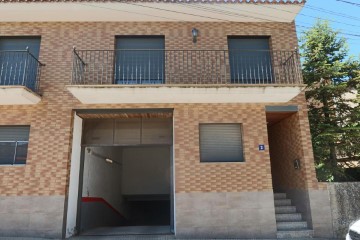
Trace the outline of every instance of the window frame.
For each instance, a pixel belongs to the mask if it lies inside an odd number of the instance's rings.
[[[271,84],[275,82],[274,72],[275,70],[272,42],[272,38],[271,35],[251,35],[247,36],[241,35],[227,35],[227,44],[228,54],[230,69],[230,82],[233,84]],[[269,64],[265,65],[265,72],[261,71],[256,72],[252,73],[249,69],[249,77],[246,68],[245,69],[246,76],[241,78],[237,77],[236,79],[236,74],[243,73],[244,68],[240,66],[238,60],[234,60],[230,57],[240,54],[232,51],[244,51],[244,52],[248,51],[253,54],[263,52],[268,53],[261,57],[267,56],[264,58],[269,60]],[[266,40],[267,44],[266,50],[264,49],[252,48],[248,49],[234,48],[230,48],[230,41],[235,40]],[[250,58],[245,61],[250,61]],[[247,56],[250,57],[251,55]]]
[[[37,40],[39,41],[38,46],[38,51],[34,52],[32,52],[32,48],[29,48],[30,53],[38,60],[39,60],[41,48],[42,35],[12,35],[6,36],[0,35],[0,41],[3,40],[7,41],[12,40],[28,40],[32,41],[33,40]],[[4,50],[2,51],[19,51],[26,50],[26,48],[22,48],[24,49]],[[29,47],[28,45],[27,47]]]
[[[14,128],[27,127],[28,129],[28,131],[27,140],[0,140],[0,143],[15,143],[14,150],[14,155],[12,161],[12,163],[1,163],[0,161],[0,166],[25,166],[28,158],[28,148],[30,136],[30,125],[0,125],[0,129],[2,127]],[[17,157],[19,143],[23,143],[27,144],[26,153],[26,159],[20,163],[17,163],[16,159]]]
[[[237,123],[239,122],[231,123],[223,123],[219,122],[221,123],[199,123],[198,125],[199,139],[199,143],[198,147],[199,151],[199,161],[200,163],[209,164],[213,163],[217,164],[222,163],[232,163],[241,164],[246,162],[244,147],[244,138],[243,123]],[[201,147],[201,133],[200,126],[203,125],[238,125],[239,127],[240,132],[240,136],[241,154],[241,159],[236,161],[206,161],[202,160]]]
[[[39,85],[39,75],[40,77],[39,69],[41,65],[39,61],[40,54],[41,50],[41,42],[42,40],[41,35],[35,35],[31,36],[25,35],[18,35],[14,36],[13,35],[9,36],[0,36],[0,52],[3,52],[0,55],[0,64],[1,60],[5,62],[4,67],[4,73],[0,80],[0,85],[22,85],[34,91],[38,91]],[[11,68],[18,69],[11,71]]]
[[[114,83],[117,84],[124,85],[133,84],[137,85],[146,84],[165,84],[166,80],[166,74],[165,76],[166,68],[166,42],[165,35],[115,35],[115,40],[114,44],[115,50],[115,60],[114,67],[115,65],[114,76]],[[142,51],[151,50],[159,51],[158,66],[160,66],[158,74],[161,72],[162,73],[160,78],[153,78],[151,70],[145,70],[144,76],[148,75],[149,77],[147,80],[145,76],[145,78],[143,79],[136,77],[133,79],[132,71],[129,77],[129,69],[122,69],[124,75],[124,71],[126,76],[121,79],[117,78],[119,71],[118,66],[121,66],[120,62],[124,61],[124,59],[121,60],[121,54],[126,54],[130,55],[133,50],[135,51],[140,50],[137,54],[138,56]],[[162,41],[163,49],[138,49],[118,48],[121,40],[125,40],[127,39],[140,39],[144,40],[157,39]]]

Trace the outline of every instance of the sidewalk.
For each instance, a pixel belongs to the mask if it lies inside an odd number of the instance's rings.
[[[70,240],[95,240],[99,239],[110,240],[132,240],[139,239],[144,240],[142,239],[159,240],[179,239],[190,240],[233,240],[238,238],[220,239],[213,239],[207,238],[209,239],[197,239],[179,238],[175,238],[175,236],[171,235],[159,235],[155,236],[143,235],[128,235],[126,236],[78,236],[70,238]],[[48,240],[48,238],[40,238],[8,237],[0,237],[0,240]],[[318,238],[308,238],[304,239],[300,238],[295,238],[297,239],[280,239],[283,240],[334,240],[336,239]],[[238,239],[241,240],[257,240],[255,239]],[[278,240],[276,239],[260,239],[263,240]]]

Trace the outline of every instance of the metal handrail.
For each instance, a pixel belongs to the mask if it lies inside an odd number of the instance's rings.
[[[73,50],[74,56],[75,54],[78,58],[83,64],[84,65],[86,65],[86,63],[84,62],[76,51],[76,49],[74,46]]]
[[[28,54],[36,61],[41,65],[39,66],[45,66],[47,65],[43,63],[38,60],[32,53],[28,51]]]
[[[0,54],[2,53],[17,52],[26,52],[36,61],[42,66],[46,66],[47,65],[41,62],[27,49],[25,50],[0,50]]]
[[[125,49],[103,50],[78,50],[74,48],[73,71],[72,84],[188,84],[302,84],[302,78],[298,51],[259,50],[239,49],[219,50],[197,49],[184,50],[162,49]]]

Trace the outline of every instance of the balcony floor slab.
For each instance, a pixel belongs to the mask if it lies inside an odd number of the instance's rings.
[[[135,103],[282,103],[287,102],[298,95],[305,87],[301,84],[299,85],[196,85],[198,86],[190,85],[72,85],[66,87],[82,104],[112,104]]]
[[[39,103],[41,100],[41,96],[40,96],[31,90],[23,86],[0,86],[0,105],[31,105]]]

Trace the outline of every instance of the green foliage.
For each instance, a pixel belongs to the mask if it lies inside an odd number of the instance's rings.
[[[339,166],[338,162],[349,161],[360,161],[360,107],[359,103],[360,83],[360,62],[352,58],[348,58],[348,51],[346,39],[339,37],[339,32],[332,29],[327,21],[318,21],[312,28],[305,32],[301,38],[301,54],[303,65],[303,69],[304,82],[307,86],[306,97],[308,102],[309,112],[309,117],[313,146],[318,177],[319,181],[333,181],[338,179],[353,180],[346,172],[344,168]]]

